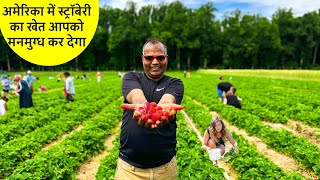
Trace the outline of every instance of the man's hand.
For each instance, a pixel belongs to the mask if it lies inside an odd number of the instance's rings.
[[[157,104],[154,102],[149,103],[149,102],[144,103],[146,104],[123,104],[122,103],[121,108],[134,111],[133,119],[135,119],[139,125],[147,127],[156,128],[165,124],[174,119],[175,115],[178,110],[182,110],[184,108],[180,105],[179,105],[172,103],[167,103]]]

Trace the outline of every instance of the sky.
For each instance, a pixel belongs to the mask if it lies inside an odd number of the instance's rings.
[[[312,11],[320,9],[320,0],[179,0],[187,7],[193,9],[197,9],[203,4],[209,2],[213,2],[217,10],[214,14],[216,15],[217,19],[223,19],[223,15],[226,13],[231,12],[237,9],[241,10],[242,13],[249,14],[259,14],[270,19],[277,9],[282,8],[287,8],[287,9],[291,8],[295,17],[301,16],[306,13]],[[99,0],[100,6],[107,5],[112,6],[110,7],[124,9],[126,4],[127,0]],[[170,3],[175,0],[131,0],[137,4],[138,8],[149,4]]]

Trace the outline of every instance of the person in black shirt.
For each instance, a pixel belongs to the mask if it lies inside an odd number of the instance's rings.
[[[233,85],[231,83],[227,82],[221,82],[217,85],[216,90],[220,101],[223,102],[223,93],[227,93]],[[223,80],[223,76],[219,77],[219,80],[221,81]]]
[[[177,166],[175,157],[176,153],[176,130],[177,126],[176,122],[175,115],[171,116],[170,120],[156,127],[147,124],[143,119],[133,120],[137,117],[132,117],[135,111],[125,109],[123,113],[122,124],[121,128],[119,154],[115,179],[150,179],[153,177],[157,179],[177,179]],[[144,72],[129,72],[124,75],[122,81],[122,90],[125,104],[131,106],[133,110],[139,109],[137,107],[142,107],[145,102],[155,102],[163,109],[167,109],[177,107],[181,107],[180,104],[183,98],[184,88],[182,81],[179,79],[170,77],[164,74],[168,63],[167,49],[164,43],[155,39],[151,39],[146,42],[143,47],[142,63],[144,68]]]
[[[225,94],[224,103],[224,104],[229,105],[231,105],[237,108],[241,109],[242,107],[240,101],[241,101],[241,97],[240,99],[239,97],[235,95],[236,89],[235,87],[231,87],[229,91]]]

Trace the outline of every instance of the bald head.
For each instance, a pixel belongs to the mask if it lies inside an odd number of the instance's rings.
[[[159,40],[155,39],[149,39],[144,45],[143,47],[142,54],[145,55],[149,49],[157,50],[165,54],[166,56],[167,54],[167,48],[165,44]]]

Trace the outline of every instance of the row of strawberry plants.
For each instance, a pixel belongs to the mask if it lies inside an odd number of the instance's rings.
[[[45,144],[57,139],[63,134],[71,130],[81,123],[94,115],[94,113],[99,112],[106,104],[120,96],[120,92],[118,93],[110,94],[104,98],[90,104],[82,105],[78,105],[70,103],[69,102],[68,107],[74,112],[64,116],[54,121],[49,125],[39,128],[33,132],[29,133],[24,136],[11,141],[2,146],[0,150],[0,176],[6,176],[10,175],[13,170],[19,163],[27,159],[32,158],[33,155],[37,153],[40,148]]]
[[[242,136],[238,136],[233,133],[234,137],[238,144],[239,148],[239,153],[231,156],[230,163],[237,173],[239,179],[293,179],[294,176],[297,179],[303,179],[301,175],[296,174],[288,175],[271,161],[262,155],[258,153],[255,146],[249,144],[247,140],[245,140]],[[205,109],[202,106],[195,103],[193,101],[190,97],[184,97],[183,103],[187,112],[192,118],[196,126],[200,129],[201,133],[204,133],[207,126],[209,126],[212,116],[211,117],[210,112]]]
[[[117,165],[117,161],[119,154],[120,139],[120,133],[118,133],[114,141],[112,142],[114,146],[109,152],[109,153],[106,157],[101,160],[99,168],[97,172],[96,173],[96,177],[95,175],[96,180],[114,180],[114,178],[116,170]]]
[[[288,93],[287,95],[294,94],[297,94],[297,96],[302,98],[307,94],[311,96],[313,96],[320,99],[320,95],[316,92],[318,91],[316,90],[320,88],[320,84],[315,81],[309,81],[305,80],[305,81],[298,80],[276,79],[272,78],[256,77],[236,76],[232,76],[232,80],[231,80],[236,87],[241,87],[249,89],[257,90],[262,92],[267,89],[271,89],[274,91],[270,91],[274,94],[282,95],[286,95],[286,94],[283,93]],[[218,81],[218,77],[221,75],[216,75],[214,80]],[[319,102],[319,99],[315,100]],[[309,98],[308,96],[307,99]]]
[[[62,96],[63,92],[63,87],[64,81],[58,82],[47,79],[48,74],[40,74],[40,80],[35,82],[38,84],[45,85],[50,89],[46,92],[36,92],[38,85],[34,85],[35,91],[33,95],[33,99],[34,107],[30,108],[22,109],[18,108],[19,106],[19,99],[17,96],[13,95],[9,97],[8,105],[9,109],[5,116],[0,116],[0,124],[5,124],[12,121],[16,120],[20,120],[36,113],[40,113],[46,110],[51,107],[55,107],[64,102],[64,97]],[[91,87],[90,89],[95,89],[103,85],[114,84],[112,83],[120,79],[115,75],[98,83],[95,81],[89,81],[79,80],[75,79],[75,85],[77,93],[76,96],[80,94],[79,92],[83,89],[88,89],[87,87]],[[52,86],[48,87],[48,84],[52,84]]]
[[[58,120],[54,121],[49,125],[39,128],[36,130],[23,136],[9,142],[2,146],[0,150],[0,176],[7,176],[11,174],[18,164],[27,159],[31,158],[41,149],[43,145],[57,139],[62,135],[67,132],[73,129],[84,121],[91,117],[93,113],[97,111],[97,107],[103,102],[99,101],[91,104],[96,107],[88,109],[88,107],[84,105],[77,108],[82,112],[72,114],[72,113]],[[107,101],[104,98],[103,101]]]
[[[177,122],[178,126],[177,131],[177,156],[178,175],[178,179],[223,179],[223,170],[213,165],[208,156],[205,152],[201,147],[201,142],[197,138],[196,133],[191,130],[187,127],[186,123],[182,114],[178,112],[177,117]],[[114,179],[116,169],[116,165],[119,153],[118,146],[119,148],[119,135],[114,142],[115,147],[111,150],[109,155],[104,158],[101,162],[99,169],[96,175],[96,180],[101,180]]]
[[[294,83],[292,84],[299,83],[303,84],[303,87],[308,87],[305,82],[288,80],[252,78],[236,77],[235,82],[231,82],[238,88],[238,94],[244,99],[243,108],[245,110],[252,114],[257,113],[256,115],[264,119],[274,122],[278,122],[285,123],[288,119],[292,119],[302,121],[307,123],[311,125],[320,127],[320,121],[317,120],[320,118],[320,96],[316,92],[312,93],[314,86],[310,86],[307,89],[303,90],[300,85],[293,89],[287,84]],[[258,113],[260,111],[250,112],[253,108],[245,106],[248,104],[255,104],[252,106],[260,106],[258,107],[263,113]],[[272,113],[268,113],[269,110]]]
[[[265,118],[273,122],[278,122],[285,123],[289,119],[293,119],[301,121],[314,126],[320,127],[320,121],[317,120],[320,118],[320,107],[315,108],[311,105],[306,105],[300,100],[293,97],[289,97],[285,98],[267,94],[263,97],[259,94],[254,94],[250,93],[250,90],[243,90],[241,93],[241,97],[248,103],[243,103],[243,109],[247,111],[260,117]],[[255,104],[252,106],[263,106],[264,112],[270,111],[272,115],[273,114],[278,115],[274,117],[270,116],[266,116],[269,114],[253,113],[251,112],[252,110],[248,104]],[[266,95],[269,98],[265,98]],[[291,101],[287,100],[291,98]]]
[[[203,85],[201,86],[197,81],[197,91],[189,88],[187,94],[204,104],[212,111],[216,111],[237,127],[245,129],[249,134],[255,135],[260,138],[270,147],[274,148],[276,151],[287,154],[289,156],[300,162],[308,169],[312,171],[317,175],[320,175],[320,151],[317,146],[313,144],[303,137],[296,137],[291,133],[285,130],[273,130],[270,126],[266,126],[261,122],[260,118],[247,112],[237,109],[231,106],[226,106],[224,105],[216,99],[211,99],[207,97],[208,89]],[[192,85],[191,81],[187,86]]]
[[[20,179],[18,180],[27,179],[74,179],[77,172],[77,168],[85,161],[101,152],[104,148],[104,141],[107,135],[111,134],[114,128],[119,122],[121,118],[121,110],[119,106],[122,100],[117,100],[104,108],[98,115],[84,123],[84,128],[74,133],[59,144],[51,148],[47,151],[42,151],[32,159],[26,161],[19,166],[8,179]]]
[[[62,103],[63,99],[62,97],[62,93],[56,93],[49,96],[47,94],[41,93],[43,94],[37,94],[33,95],[33,99],[34,107],[30,108],[26,108],[20,109],[19,106],[19,98],[17,97],[11,97],[8,102],[8,111],[4,116],[0,116],[0,125],[4,125],[13,121],[16,121],[27,118],[31,115],[37,113],[45,111],[49,108],[53,106],[57,106]]]
[[[224,179],[223,174],[224,170],[212,165],[212,161],[209,158],[208,153],[201,148],[202,144],[199,140],[197,136],[196,132],[187,127],[187,124],[182,114],[179,112],[177,115],[177,123],[178,127],[177,132],[177,153],[178,175],[178,179],[184,180],[185,179]]]
[[[267,121],[281,123],[285,123],[290,119],[301,121],[313,126],[320,127],[320,121],[318,121],[320,117],[320,101],[317,93],[313,93],[311,92],[314,87],[310,87],[305,90],[301,90],[300,88],[296,89],[291,88],[286,85],[291,82],[288,80],[272,79],[237,76],[233,76],[232,83],[238,88],[237,93],[243,100],[242,104],[243,106],[243,110],[248,112],[248,113],[256,115],[262,119]],[[208,95],[213,98],[217,98],[216,91],[216,86],[218,83],[218,75],[210,75],[199,73],[194,73],[190,79],[182,78],[187,84],[190,81],[205,82],[206,88],[211,90]],[[303,87],[307,85],[303,83]]]
[[[288,121],[288,117],[285,115],[278,113],[274,111],[270,111],[270,110],[264,107],[259,104],[256,104],[251,101],[245,97],[240,97],[245,99],[241,102],[242,106],[242,110],[243,110],[250,113],[255,115],[261,118],[262,120],[271,122],[276,123],[287,123]]]
[[[75,111],[78,109],[70,109],[67,104],[62,101],[59,105],[55,105],[53,99],[52,98],[50,102],[54,103],[48,110],[39,112],[35,115],[28,116],[23,119],[10,122],[11,123],[0,125],[0,144],[6,143],[6,142],[22,136],[28,133],[33,131],[38,128],[43,126],[48,125],[54,120],[58,119],[71,113],[73,114],[73,111]],[[84,89],[80,89],[76,101],[72,103],[74,107],[78,107],[82,104],[86,103],[89,104],[96,101],[96,100],[101,98],[101,94],[106,91],[110,91],[115,90],[113,87],[105,88],[101,86],[98,87],[94,94],[87,90],[94,87],[88,87]]]
[[[315,106],[316,102],[320,101],[317,93],[310,92],[315,88],[311,86],[307,88],[308,92],[301,93],[301,88],[293,89],[286,85],[291,83],[289,80],[272,79],[237,76],[234,75],[231,83],[237,87],[237,93],[243,100],[243,110],[251,114],[254,114],[263,119],[273,122],[278,122],[285,123],[289,119],[299,120],[313,126],[320,127],[320,121],[318,121],[320,117],[320,106]],[[203,84],[208,91],[206,91],[210,97],[217,99],[216,86],[218,83],[218,75],[210,75],[198,73],[194,73],[190,79],[182,78],[185,83],[196,81]],[[193,88],[199,86],[194,84]],[[303,86],[307,85],[302,82]],[[277,87],[281,85],[281,88]]]
[[[4,125],[13,121],[19,121],[23,120],[36,113],[43,113],[49,108],[58,106],[64,102],[65,102],[65,100],[63,96],[63,87],[59,87],[58,91],[54,91],[39,93],[34,93],[32,96],[34,106],[31,108],[26,108],[20,109],[19,106],[19,97],[15,96],[10,96],[8,103],[8,105],[9,111],[4,115],[6,116],[0,116],[0,125]],[[95,85],[84,84],[85,86],[76,85],[77,94],[75,95],[78,96],[82,93],[89,88],[85,87],[88,86],[95,88]]]

